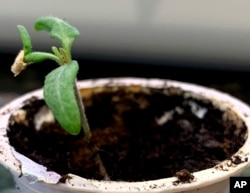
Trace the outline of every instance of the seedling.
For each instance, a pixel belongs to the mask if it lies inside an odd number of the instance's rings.
[[[17,25],[23,44],[23,48],[18,55],[11,69],[15,76],[22,72],[26,67],[33,63],[41,62],[49,59],[54,61],[60,65],[52,71],[46,76],[43,89],[44,99],[46,103],[54,115],[57,120],[67,132],[73,135],[78,135],[83,127],[84,138],[90,145],[91,135],[91,131],[86,116],[84,108],[76,83],[77,75],[79,68],[78,62],[72,59],[71,52],[71,48],[74,41],[80,34],[78,30],[63,20],[52,16],[39,18],[35,23],[35,30],[39,31],[44,30],[49,32],[51,38],[59,40],[61,47],[52,46],[52,52],[40,52],[32,50],[32,45],[30,36],[25,27],[21,25]],[[100,171],[104,178],[108,180],[108,176],[99,156],[96,152],[96,148],[92,145],[89,146],[92,152],[96,157],[97,164],[99,165]]]

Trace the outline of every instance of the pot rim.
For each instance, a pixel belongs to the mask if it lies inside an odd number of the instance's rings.
[[[230,166],[230,160],[223,161],[214,167],[193,173],[195,179],[190,183],[182,183],[176,186],[172,183],[178,179],[176,177],[172,177],[155,180],[139,182],[102,181],[86,179],[69,173],[70,179],[63,183],[59,183],[60,175],[55,172],[47,171],[45,167],[38,164],[26,157],[16,152],[13,147],[9,146],[8,140],[6,132],[8,121],[10,114],[21,107],[26,100],[33,96],[38,98],[42,98],[42,89],[32,91],[21,96],[9,103],[0,109],[0,162],[1,164],[10,169],[14,176],[25,176],[30,179],[31,182],[43,183],[49,186],[56,184],[62,189],[69,188],[77,190],[90,189],[105,192],[127,191],[132,190],[135,192],[147,191],[160,192],[167,189],[173,192],[180,191],[189,190],[213,184],[227,179],[231,176],[237,175],[250,165],[250,149],[248,148],[250,145],[250,109],[248,105],[236,98],[226,93],[210,88],[195,84],[166,79],[155,79],[128,77],[122,77],[118,78],[103,78],[78,81],[77,84],[80,88],[85,88],[109,85],[109,86],[120,85],[130,85],[132,84],[160,88],[168,86],[179,87],[185,91],[192,91],[193,93],[197,93],[202,97],[213,100],[217,104],[223,104],[225,108],[230,108],[238,112],[239,117],[243,119],[247,127],[247,138],[244,144],[234,155],[239,155],[246,161],[234,166]],[[220,170],[216,166],[223,167]],[[28,165],[23,161],[28,161]],[[6,126],[2,126],[3,123]]]

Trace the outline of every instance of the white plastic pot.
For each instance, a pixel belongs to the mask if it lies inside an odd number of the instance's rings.
[[[4,165],[13,175],[19,192],[31,193],[35,192],[48,193],[63,193],[74,192],[91,193],[89,192],[117,193],[128,192],[133,193],[140,192],[149,193],[153,192],[162,193],[229,193],[229,180],[230,176],[237,176],[250,165],[250,108],[245,104],[239,100],[227,94],[215,90],[192,84],[168,80],[132,78],[115,78],[111,79],[98,79],[78,82],[79,88],[88,88],[109,85],[130,85],[132,84],[160,88],[168,86],[181,88],[182,90],[186,91],[193,96],[202,97],[211,100],[214,105],[218,105],[221,110],[231,109],[238,118],[242,119],[247,128],[246,139],[244,144],[235,155],[240,155],[243,162],[237,165],[232,164],[229,159],[220,163],[215,167],[193,173],[195,179],[190,183],[185,183],[177,185],[172,185],[177,178],[173,177],[156,180],[140,182],[101,181],[82,178],[72,174],[68,174],[71,178],[64,183],[59,183],[60,175],[52,171],[47,171],[45,167],[36,163],[28,158],[18,153],[9,144],[6,132],[10,115],[18,109],[23,106],[24,101],[34,96],[42,99],[42,90],[38,90],[27,94],[18,98],[5,106],[0,111],[0,163]],[[218,167],[222,168],[219,171]]]

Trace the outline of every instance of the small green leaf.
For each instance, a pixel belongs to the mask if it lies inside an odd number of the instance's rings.
[[[18,29],[22,40],[24,53],[26,55],[32,52],[32,46],[30,36],[25,27],[21,25],[18,25],[17,27]]]
[[[81,127],[80,111],[77,103],[76,98],[74,91],[74,86],[76,78],[77,73],[79,68],[77,61],[72,61],[71,63],[60,66],[51,72],[46,76],[44,87],[44,97],[46,102],[48,106],[52,111],[54,115],[58,121],[65,130],[71,134],[76,135],[80,133]]]
[[[54,17],[50,16],[46,16],[39,19],[35,22],[35,29],[39,31],[40,30],[45,30],[49,32],[50,32],[50,34],[51,38],[55,38],[59,40],[65,50],[70,51],[72,44],[76,37],[78,37],[80,34],[78,30],[74,27],[70,25],[65,21],[61,19]]]

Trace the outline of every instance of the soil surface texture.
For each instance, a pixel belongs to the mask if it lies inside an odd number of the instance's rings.
[[[219,162],[229,158],[244,144],[246,129],[244,123],[236,123],[234,118],[230,118],[234,113],[224,112],[207,100],[193,98],[192,95],[183,95],[183,91],[177,88],[156,89],[152,88],[143,88],[139,86],[132,87],[98,88],[81,90],[86,112],[92,133],[92,141],[98,148],[98,152],[107,170],[111,180],[136,181],[144,181],[176,176],[180,179],[183,175],[181,171],[185,171],[190,174],[197,171],[215,166]],[[35,130],[34,115],[46,108],[45,101],[33,98],[26,102],[22,110],[26,115],[20,119],[16,114],[11,117],[9,126],[8,135],[11,144],[19,152],[52,170],[62,175],[72,173],[89,179],[101,179],[98,168],[86,143],[83,139],[83,133],[75,136],[66,133],[56,121],[42,123],[41,128]]]

